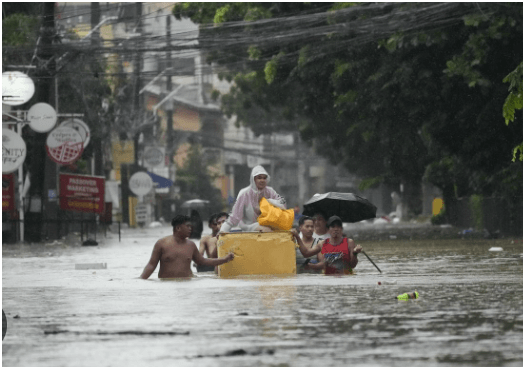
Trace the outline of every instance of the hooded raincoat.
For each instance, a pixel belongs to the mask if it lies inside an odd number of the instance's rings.
[[[253,167],[250,178],[250,186],[244,188],[240,190],[230,215],[221,227],[220,232],[229,232],[232,227],[238,226],[244,231],[254,231],[258,225],[257,218],[261,213],[259,205],[260,198],[264,197],[275,206],[286,209],[286,200],[276,192],[273,188],[266,186],[263,190],[259,191],[256,186],[254,178],[258,175],[263,174],[267,175],[267,180],[269,183],[270,177],[266,171],[261,165]]]

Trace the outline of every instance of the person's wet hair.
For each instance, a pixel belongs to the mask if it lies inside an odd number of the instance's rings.
[[[225,212],[220,212],[218,213],[217,214],[216,220],[217,218],[217,220],[222,217],[224,217],[228,218],[229,216],[229,214]]]
[[[313,218],[309,216],[305,216],[307,215],[303,216],[299,219],[299,227],[303,225],[305,221],[309,220],[313,221]]]
[[[218,214],[220,213],[216,213],[211,215],[208,222],[208,226],[212,227],[210,226],[213,224],[214,224],[219,217]]]
[[[321,216],[326,222],[328,219],[327,215],[323,212],[321,211],[317,211],[312,218],[313,219],[318,218],[316,217]]]
[[[174,228],[179,225],[181,225],[189,221],[191,221],[190,217],[185,215],[177,215],[172,219],[171,224],[173,228]]]

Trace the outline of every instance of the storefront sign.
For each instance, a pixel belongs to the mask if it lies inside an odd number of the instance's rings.
[[[10,71],[2,73],[2,104],[14,106],[22,105],[31,99],[35,91],[35,86],[31,78],[22,72],[16,71]]]
[[[83,139],[79,132],[72,128],[68,127],[59,126],[49,133],[46,142],[46,150],[50,158],[55,162],[62,165],[68,165],[73,163],[81,157],[83,150]]]
[[[113,166],[115,173],[115,180],[120,181],[121,177],[120,172],[121,164],[130,163],[134,163],[135,159],[135,150],[133,141],[125,141],[119,142],[117,141],[112,143],[112,156]]]
[[[82,138],[83,142],[83,147],[85,148],[89,144],[90,138],[90,131],[89,127],[86,123],[79,119],[73,118],[74,119],[69,119],[65,121],[60,124],[60,127],[67,127],[72,128],[78,132]]]
[[[56,112],[54,108],[48,104],[44,103],[37,103],[30,108],[28,112],[27,117],[30,126],[34,131],[42,133],[50,131],[55,125],[57,120],[57,116]]]
[[[135,214],[137,223],[143,223],[147,222],[148,216],[148,208],[147,204],[137,204],[135,207]]]
[[[26,146],[25,142],[20,135],[13,131],[8,129],[2,129],[2,173],[4,174],[11,173],[18,169],[23,163],[25,159],[27,153]]]
[[[129,189],[135,194],[139,196],[143,196],[150,192],[153,187],[153,182],[150,176],[145,172],[137,172],[130,177],[129,184]]]
[[[143,155],[144,161],[144,165],[149,168],[157,167],[161,167],[165,165],[165,149],[158,147],[146,147]]]
[[[105,181],[104,177],[87,176],[64,174],[60,174],[60,208],[63,210],[68,210],[82,212],[97,213],[101,214],[104,213],[105,185]]]
[[[14,174],[2,174],[2,212],[15,211],[15,199],[14,178]]]

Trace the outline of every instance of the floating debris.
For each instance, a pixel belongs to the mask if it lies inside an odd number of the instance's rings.
[[[401,300],[406,301],[411,299],[415,299],[419,298],[419,293],[416,291],[415,291],[411,293],[405,293],[397,296],[396,298],[399,300]]]

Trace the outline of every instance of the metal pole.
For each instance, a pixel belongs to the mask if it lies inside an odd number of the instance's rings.
[[[23,187],[24,183],[23,170],[23,165],[21,165],[18,169],[19,196],[20,196],[19,216],[20,232],[20,242],[24,242],[24,204]],[[16,125],[18,130],[18,134],[22,137],[22,123],[17,123]]]
[[[377,269],[381,274],[382,272],[379,268],[366,253],[363,250],[361,251],[368,259]]]

